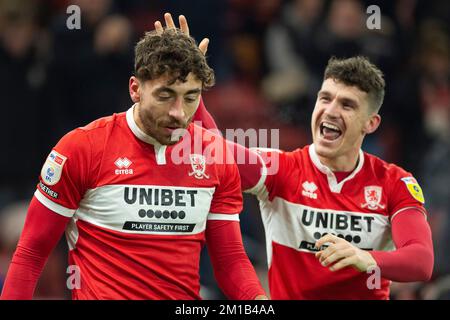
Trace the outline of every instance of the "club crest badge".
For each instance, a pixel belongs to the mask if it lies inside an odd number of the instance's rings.
[[[60,154],[54,150],[52,150],[46,160],[42,168],[41,173],[42,182],[47,185],[54,185],[59,182],[62,173],[63,167],[67,159],[66,157]]]
[[[362,208],[367,208],[371,210],[384,209],[385,209],[385,205],[380,204],[382,197],[382,187],[378,186],[368,186],[364,188],[364,195],[366,203],[362,204]]]
[[[408,190],[412,197],[423,204],[425,203],[425,201],[423,193],[421,188],[416,179],[412,177],[405,177],[400,179],[405,183]]]
[[[189,176],[193,176],[197,179],[202,179],[204,178],[209,179],[209,176],[205,173],[206,167],[206,161],[204,156],[203,155],[195,154],[191,154],[190,157],[191,166],[192,170],[193,171],[189,172]]]

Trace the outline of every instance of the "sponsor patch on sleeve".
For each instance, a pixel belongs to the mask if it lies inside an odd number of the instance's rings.
[[[54,185],[59,182],[62,173],[63,167],[67,159],[66,157],[60,154],[54,150],[52,150],[46,160],[42,168],[41,173],[41,177],[43,182],[47,185]]]
[[[425,201],[422,190],[418,183],[416,179],[412,177],[406,177],[400,179],[405,183],[408,190],[412,197],[423,204],[425,203]]]

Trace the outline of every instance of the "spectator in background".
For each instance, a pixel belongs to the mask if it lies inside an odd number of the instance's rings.
[[[28,206],[28,201],[19,201],[3,208],[0,212],[0,293],[2,289],[2,284],[6,275],[11,258],[14,252],[22,230],[24,225]],[[66,290],[66,275],[65,271],[66,257],[62,249],[59,245],[50,256],[46,265],[36,289],[35,294],[35,299],[60,299],[69,298]]]
[[[434,238],[434,244],[436,255],[436,261],[434,273],[435,277],[440,277],[446,274],[450,274],[450,190],[448,186],[450,179],[450,134],[444,139],[440,139],[434,142],[425,159],[424,182],[428,187],[427,194],[429,199],[428,204],[430,216],[430,223],[433,230]],[[450,119],[446,118],[449,125]]]
[[[436,22],[428,22],[423,25],[422,32],[422,42],[420,60],[421,69],[419,74],[422,76],[418,79],[421,107],[424,114],[424,128],[431,142],[430,146],[426,148],[423,167],[423,178],[428,187],[429,209],[434,236],[435,249],[437,259],[434,272],[437,281],[446,274],[450,274],[450,190],[448,186],[450,179],[450,58],[448,37]],[[450,290],[447,288],[447,300],[450,295]]]
[[[335,56],[343,58],[358,54],[366,56],[383,69],[389,78],[394,65],[394,59],[397,54],[394,43],[394,27],[390,19],[386,16],[382,16],[384,27],[380,30],[368,30],[365,21],[366,17],[365,10],[361,1],[353,0],[333,1],[327,6],[328,2],[312,0],[294,0],[286,3],[278,21],[270,26],[267,30],[265,52],[268,63],[268,74],[264,83],[265,94],[277,105],[284,118],[288,118],[297,125],[307,125],[312,110],[305,107],[313,105],[322,79],[317,76],[322,70],[330,56]]]
[[[438,140],[447,140],[450,134],[450,53],[448,37],[436,22],[430,21],[422,25],[421,36],[421,44],[419,54],[420,76],[418,83],[419,87],[420,99],[425,118],[425,129],[429,136]]]
[[[42,105],[42,89],[46,75],[45,70],[48,51],[48,38],[46,32],[40,29],[37,23],[38,10],[34,1],[1,0],[0,5],[0,94],[2,110],[2,116],[0,122],[0,133],[2,153],[0,160],[0,166],[2,170],[0,177],[0,207],[11,201],[25,198],[31,195],[38,166],[30,159],[38,159],[43,157],[39,148],[39,139],[45,129],[42,125],[48,115],[41,112]]]
[[[338,57],[346,57],[358,54],[362,54],[362,41],[364,38],[366,30],[365,22],[364,9],[362,3],[356,0],[333,0],[328,11],[326,18],[316,34],[316,42],[319,52],[319,58],[318,62],[322,65],[325,64],[328,57],[334,55]]]
[[[283,119],[288,119],[290,123],[306,125],[311,110],[303,106],[311,106],[315,100],[315,93],[321,82],[317,76],[322,62],[317,60],[318,54],[315,37],[322,14],[324,4],[324,0],[296,0],[284,4],[279,19],[269,27],[266,33],[264,50],[267,61],[268,73],[263,82],[263,88],[265,95],[279,107],[279,111]]]
[[[429,145],[436,139],[447,136],[449,128],[447,120],[450,114],[449,73],[450,68],[448,35],[437,21],[429,21],[421,24],[414,52],[410,62],[411,67],[396,77],[389,102],[392,107],[389,117],[393,119],[396,124],[396,131],[399,138],[399,142],[396,147],[402,164],[406,165],[410,170],[421,172],[424,164],[423,159]]]
[[[75,0],[72,4],[78,5],[82,11],[81,29],[69,30],[66,25],[67,16],[65,12],[56,18],[52,26],[53,40],[53,58],[50,68],[50,78],[48,84],[48,99],[55,117],[55,126],[58,134],[53,134],[55,141],[65,132],[92,120],[122,110],[129,102],[129,96],[121,89],[128,83],[128,76],[132,69],[132,29],[129,20],[120,14],[114,14],[113,0]]]

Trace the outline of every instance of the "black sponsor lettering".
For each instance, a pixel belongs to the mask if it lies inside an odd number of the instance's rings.
[[[325,249],[329,246],[328,245],[324,245],[319,248],[315,248],[315,243],[312,242],[302,241],[301,242],[299,246],[299,249],[302,249],[307,250],[313,252],[317,252]],[[373,248],[360,248],[360,249],[369,251],[373,250]]]
[[[328,213],[324,212],[325,213],[319,212],[317,213],[316,224],[316,228],[319,228],[321,226],[324,228],[326,228],[328,223]]]
[[[133,204],[137,202],[141,205],[158,206],[158,205],[165,206],[174,206],[172,205],[183,207],[187,206],[186,200],[190,202],[190,206],[195,207],[195,195],[199,192],[196,190],[187,190],[179,189],[173,190],[169,189],[147,188],[140,188],[124,187],[124,201],[128,204]],[[189,195],[189,200],[185,199],[184,198],[186,194]]]
[[[136,202],[137,193],[137,189],[136,188],[132,188],[132,196],[131,200],[129,195],[130,193],[130,189],[129,187],[125,187],[124,194],[124,201],[129,204],[132,204]]]
[[[161,205],[164,206],[169,206],[173,204],[173,202],[172,191],[168,189],[162,189],[161,192]]]
[[[185,192],[191,196],[191,205],[192,207],[195,206],[195,196],[193,196],[199,192],[196,190],[188,190]]]
[[[301,216],[301,223],[306,226],[311,226],[313,225],[317,228],[341,230],[347,230],[359,232],[363,231],[362,224],[365,222],[367,226],[367,231],[372,233],[372,223],[375,219],[374,217],[366,216],[362,215],[362,216],[344,213],[336,213],[323,211],[317,211],[313,210],[303,209]]]
[[[300,249],[304,249],[310,251],[316,252],[324,249],[328,247],[329,246],[324,245],[319,248],[317,248],[315,247],[315,243],[305,241],[301,241],[299,248]]]
[[[303,212],[302,219],[302,223],[307,226],[310,226],[312,223],[314,216],[314,211],[309,211],[306,209],[304,209]],[[309,221],[307,221],[307,216],[308,212],[310,214],[309,217]]]
[[[190,224],[168,223],[142,222],[126,221],[123,226],[122,230],[143,231],[166,232],[192,232],[196,224]]]
[[[374,217],[364,217],[363,219],[367,221],[368,228],[368,232],[371,232],[371,228],[372,222],[374,219]]]
[[[155,198],[154,205],[159,205],[159,191],[160,191],[159,189],[155,189]]]
[[[183,190],[175,190],[175,202],[176,206],[186,206],[186,203],[183,201],[182,200],[183,196],[181,196],[185,194],[185,191]]]
[[[359,227],[359,221],[361,220],[361,216],[351,216],[350,219],[351,220],[350,227],[351,231],[362,231],[361,227]],[[369,228],[370,230],[370,227]]]
[[[151,205],[152,203],[152,189],[139,188],[139,202],[141,205],[144,204],[144,200],[147,205]]]
[[[346,230],[348,227],[348,218],[346,215],[338,214],[336,216],[336,227],[334,227],[338,230]]]

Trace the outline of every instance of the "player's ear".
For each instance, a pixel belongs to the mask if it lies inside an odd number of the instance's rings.
[[[135,76],[131,76],[129,82],[129,90],[130,96],[133,102],[136,103],[140,101],[140,81]]]
[[[368,134],[372,133],[377,130],[381,122],[381,117],[379,114],[375,113],[373,113],[366,122],[366,123],[363,130],[364,132],[364,133]]]

